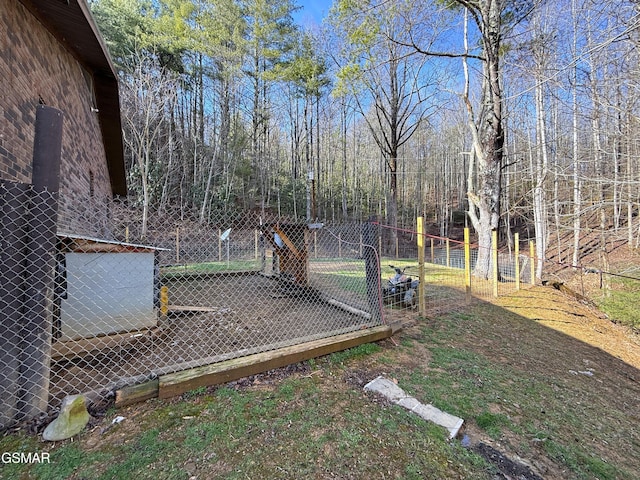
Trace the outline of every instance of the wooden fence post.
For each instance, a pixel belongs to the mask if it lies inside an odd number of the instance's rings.
[[[419,277],[418,294],[418,304],[420,316],[426,316],[425,286],[425,256],[424,233],[424,221],[423,217],[417,217],[417,235],[418,257],[418,273]]]
[[[468,226],[464,230],[464,248],[465,280],[465,289],[467,301],[470,301],[471,297],[471,270],[470,247],[470,232]]]
[[[520,254],[519,233],[515,232],[514,236],[515,250],[515,265],[514,263],[515,269],[515,276],[516,290],[520,290],[520,269],[519,258]]]
[[[168,288],[166,285],[161,287],[160,294],[160,313],[162,320],[166,320],[168,313],[169,298],[168,295]]]
[[[492,275],[493,291],[493,295],[496,299],[498,296],[499,265],[498,258],[498,234],[497,230],[492,230]]]

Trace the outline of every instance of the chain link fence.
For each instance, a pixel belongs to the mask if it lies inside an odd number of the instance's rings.
[[[0,288],[2,341],[0,348],[0,429],[56,407],[66,395],[84,393],[107,399],[118,389],[178,371],[381,325],[384,320],[380,300],[380,278],[375,225],[367,224],[331,225],[307,225],[281,218],[270,218],[253,213],[233,214],[223,212],[205,224],[176,213],[150,214],[143,231],[141,210],[116,202],[92,200],[78,204],[67,198],[8,181],[0,184],[2,263]],[[49,228],[43,228],[43,217],[49,217]],[[62,213],[56,218],[56,206]]]
[[[145,217],[143,208],[122,202],[92,198],[82,201],[4,180],[0,185],[1,232],[0,319],[2,334],[0,348],[0,429],[56,408],[65,396],[82,393],[101,399],[111,399],[116,391],[176,372],[378,326],[388,319],[416,318],[421,305],[427,316],[462,308],[476,297],[485,298],[512,291],[529,276],[529,256],[506,251],[497,252],[498,275],[485,281],[469,274],[478,258],[478,247],[425,234],[423,273],[418,265],[417,231],[398,230],[403,255],[377,256],[387,242],[390,228],[376,223],[330,224],[307,224],[254,212],[221,212],[204,223],[179,211],[150,212]]]

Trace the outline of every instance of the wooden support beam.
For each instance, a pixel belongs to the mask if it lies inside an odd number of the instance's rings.
[[[199,387],[225,383],[234,380],[317,357],[354,347],[366,343],[374,342],[390,337],[392,333],[391,327],[385,325],[358,331],[257,354],[208,365],[166,375],[159,376],[159,398],[164,399],[179,395]]]
[[[143,331],[138,330],[129,332],[106,335],[84,339],[79,339],[54,342],[52,346],[51,353],[52,360],[69,360],[102,351],[108,349],[122,348],[126,349],[150,342],[152,340],[158,340],[164,337],[167,333],[156,327]]]
[[[198,306],[167,305],[167,311],[171,313],[195,313],[199,312],[218,313],[223,313],[228,312],[231,310],[220,307]]]
[[[277,233],[288,248],[298,259],[302,258],[301,254],[294,244],[293,243],[283,231],[276,226],[272,227],[275,233]]]
[[[156,379],[141,384],[125,387],[116,391],[115,398],[115,407],[118,408],[158,397],[159,381],[160,380]]]

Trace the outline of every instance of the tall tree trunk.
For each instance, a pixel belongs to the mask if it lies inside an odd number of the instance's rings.
[[[341,140],[342,146],[341,150],[342,156],[342,187],[341,196],[342,216],[342,220],[346,221],[348,217],[348,199],[347,190],[348,186],[347,181],[347,106],[345,101],[343,100],[341,104]]]
[[[502,123],[502,93],[500,77],[501,17],[501,3],[488,0],[482,0],[474,17],[481,32],[484,57],[481,105],[477,120],[468,93],[468,79],[466,83],[464,99],[468,112],[468,122],[471,133],[477,169],[477,190],[467,192],[471,204],[469,214],[478,236],[478,256],[474,271],[474,276],[485,279],[489,278],[491,270],[491,247],[492,231],[498,229],[500,218],[501,181],[504,138]],[[470,212],[474,208],[478,211],[477,215]],[[466,42],[466,21],[465,23],[465,44]]]
[[[580,173],[581,169],[581,164],[579,156],[578,119],[578,114],[579,110],[577,89],[578,87],[578,66],[576,62],[573,69],[573,76],[574,86],[572,96],[572,117],[573,123],[572,127],[573,139],[573,240],[573,247],[572,264],[578,267],[580,249],[581,221],[580,217],[582,213],[581,203],[582,199],[582,190]],[[572,0],[572,12],[574,17],[573,32],[573,55],[577,57],[578,39],[578,30],[577,9],[576,0]]]
[[[533,204],[536,245],[536,257],[538,262],[536,269],[536,278],[541,279],[546,255],[547,235],[547,211],[546,188],[546,178],[548,174],[548,161],[545,110],[543,94],[543,84],[540,74],[537,78],[535,91],[536,105],[536,126],[538,147],[536,150],[535,161],[536,159],[535,172],[534,200]]]

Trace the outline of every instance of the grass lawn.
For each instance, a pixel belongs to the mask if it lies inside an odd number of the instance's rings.
[[[600,294],[595,300],[599,307],[614,321],[630,327],[640,332],[640,311],[637,307],[638,296],[640,293],[640,282],[634,279],[614,278],[612,282],[612,287],[607,296]]]
[[[0,465],[0,478],[11,479],[242,479],[340,478],[345,479],[493,479],[506,464],[493,462],[489,450],[528,468],[530,475],[510,478],[581,479],[635,479],[640,468],[639,391],[640,343],[635,336],[551,288],[538,287],[501,298],[494,303],[480,302],[435,318],[424,318],[395,336],[394,340],[360,347],[218,387],[201,388],[169,401],[152,400],[116,411],[111,410],[75,439],[54,444],[41,442],[38,437],[15,433],[0,439],[0,452],[50,452],[50,464]],[[363,390],[364,384],[380,374],[396,380],[409,394],[466,420],[461,440],[448,441],[445,431]],[[126,418],[119,424],[110,423],[117,414]]]

